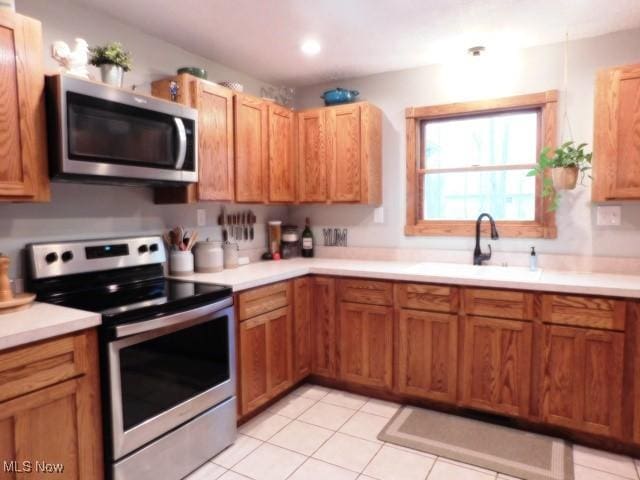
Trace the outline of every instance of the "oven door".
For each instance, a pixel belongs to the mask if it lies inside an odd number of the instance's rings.
[[[180,183],[197,181],[197,115],[196,111],[177,104],[133,93],[96,83],[70,77],[57,76],[59,85],[55,87],[59,126],[53,135],[61,135],[57,151],[59,158],[55,160],[54,173],[62,178],[77,176],[103,177],[103,181],[120,179],[120,183],[148,183],[161,182]]]
[[[210,305],[147,321],[117,326],[115,330],[116,339],[108,344],[109,393],[110,397],[113,457],[118,459],[159,437],[219,403],[235,395],[236,379],[233,301],[228,299]]]

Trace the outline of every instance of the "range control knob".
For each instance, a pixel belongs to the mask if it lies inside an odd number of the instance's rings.
[[[146,245],[140,245],[138,248],[139,255],[140,254],[142,254],[148,252],[148,246]]]
[[[45,257],[45,262],[46,260],[47,264],[51,264],[57,261],[58,259],[58,254],[55,252],[49,252]]]
[[[157,252],[159,248],[157,243],[152,243],[149,248],[151,252]]]
[[[72,260],[74,258],[73,253],[72,251],[66,251],[62,253],[61,258],[63,262],[68,262]]]

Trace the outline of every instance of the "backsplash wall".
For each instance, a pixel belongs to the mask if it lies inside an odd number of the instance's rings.
[[[10,277],[22,277],[22,257],[20,251],[26,243],[89,238],[99,238],[130,235],[158,234],[169,226],[181,224],[188,228],[196,226],[196,208],[206,209],[208,226],[199,229],[202,237],[220,238],[220,229],[216,226],[220,203],[201,203],[197,205],[158,206],[153,204],[152,188],[90,185],[53,182],[52,187],[52,201],[46,204],[0,204],[0,251],[11,256]],[[50,44],[57,39],[72,43],[75,37],[85,38],[91,44],[120,40],[132,53],[134,63],[133,70],[125,75],[125,85],[137,84],[141,92],[149,92],[150,81],[174,74],[177,68],[188,65],[204,66],[208,71],[210,79],[215,81],[232,80],[243,83],[247,92],[259,96],[263,82],[214,62],[191,54],[176,46],[141,32],[101,13],[76,4],[69,0],[17,0],[17,12],[40,20],[43,25],[45,68],[48,72],[57,72],[57,65],[50,57]],[[254,242],[241,242],[241,248],[248,251],[266,246],[264,223],[270,219],[282,219],[287,213],[286,207],[272,207],[229,205],[226,210],[235,211],[252,209],[259,219]],[[92,67],[94,74],[99,75],[98,70]]]
[[[410,237],[404,235],[405,213],[405,108],[411,106],[433,105],[516,95],[563,88],[564,44],[527,49],[522,52],[482,59],[491,63],[483,70],[470,70],[469,58],[453,59],[451,63],[339,81],[297,89],[296,106],[301,109],[322,106],[320,96],[323,91],[338,86],[359,90],[361,99],[370,101],[383,110],[383,195],[384,223],[378,224],[373,221],[374,208],[344,205],[295,207],[290,210],[292,220],[299,225],[310,215],[316,238],[322,242],[322,226],[349,228],[349,245],[363,247],[390,247],[473,251],[474,239],[469,237]],[[491,242],[495,251],[527,253],[531,244],[541,253],[608,256],[640,257],[640,203],[625,203],[622,207],[622,225],[618,227],[596,226],[595,207],[590,201],[590,188],[578,187],[575,191],[564,193],[557,216],[558,238],[553,240],[503,238]],[[578,142],[588,142],[591,148],[593,144],[593,109],[595,76],[598,69],[640,61],[640,29],[572,42],[569,46],[568,97],[561,90],[557,121],[561,124],[563,107],[566,100],[574,139]],[[482,239],[483,249],[490,240]]]

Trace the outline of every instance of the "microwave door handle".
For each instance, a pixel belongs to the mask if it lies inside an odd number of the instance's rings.
[[[186,156],[187,144],[187,138],[184,123],[182,119],[178,117],[174,117],[174,123],[177,130],[179,144],[178,145],[178,151],[175,164],[175,170],[181,170],[184,164]]]

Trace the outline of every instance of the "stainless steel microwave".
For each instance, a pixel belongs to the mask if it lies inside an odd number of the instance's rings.
[[[91,81],[64,75],[47,76],[47,103],[49,148],[51,177],[62,180],[118,184],[181,184],[198,182],[197,138],[197,110],[175,103],[143,95]]]

